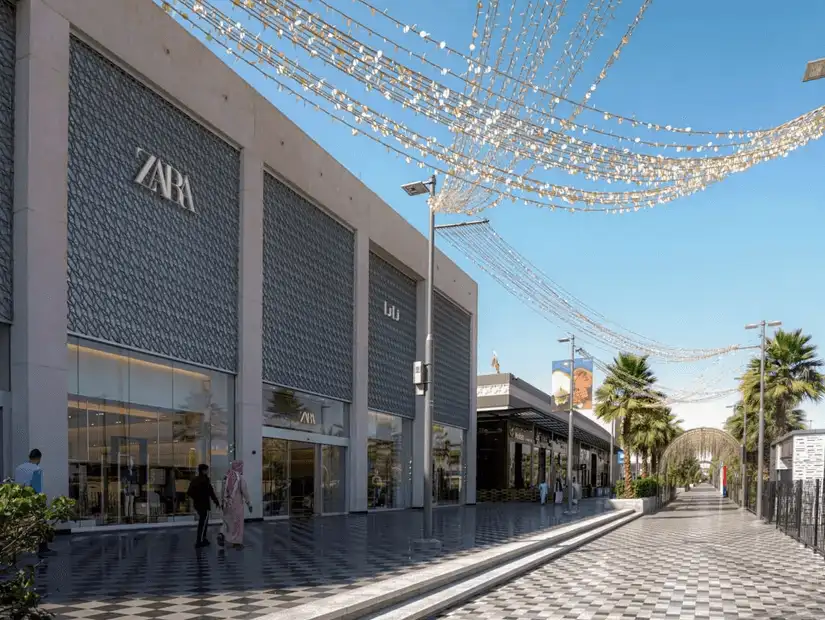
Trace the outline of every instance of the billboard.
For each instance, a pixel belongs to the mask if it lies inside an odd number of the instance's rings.
[[[574,391],[573,406],[577,409],[593,409],[593,362],[589,359],[574,359]],[[552,362],[552,382],[553,412],[569,411],[569,403],[568,398],[571,390],[570,371],[570,360]]]

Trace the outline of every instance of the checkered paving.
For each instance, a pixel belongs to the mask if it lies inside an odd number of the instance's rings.
[[[562,506],[527,504],[483,504],[473,507],[437,508],[434,513],[434,533],[443,543],[441,555],[424,559],[410,556],[410,539],[420,536],[422,512],[407,511],[246,524],[246,548],[242,551],[212,547],[198,551],[193,548],[195,528],[176,528],[60,537],[52,546],[58,552],[40,566],[37,583],[44,596],[42,607],[60,620],[69,618],[190,620],[206,618],[252,618],[345,592],[417,569],[424,563],[440,562],[608,510],[603,499],[584,500],[573,517],[564,515]]]
[[[667,509],[657,514],[639,519],[573,552],[439,617],[452,620],[521,620],[527,618],[561,620],[606,620],[645,619],[656,620],[733,619],[818,620],[825,618],[825,560],[768,525],[763,525],[719,497],[713,488],[705,486],[683,495]]]

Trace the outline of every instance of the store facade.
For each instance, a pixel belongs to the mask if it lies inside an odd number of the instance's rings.
[[[549,395],[511,374],[504,373],[495,375],[482,375],[477,378],[477,492],[479,501],[536,501],[539,496],[539,485],[546,481],[550,490],[564,492],[567,487],[568,435],[568,416],[553,413]],[[610,436],[602,427],[578,412],[574,412],[573,476],[581,486],[583,497],[604,495],[609,487],[609,470]],[[614,474],[619,471],[614,457]]]
[[[256,518],[320,515],[422,505],[414,489],[425,467],[420,452],[421,403],[412,386],[412,362],[422,357],[424,333],[421,317],[427,241],[158,7],[139,0],[114,0],[90,11],[90,0],[0,1],[0,90],[17,91],[12,110],[0,108],[0,166],[4,147],[11,152],[0,189],[0,327],[0,461],[5,475],[35,447],[42,450],[47,494],[72,496],[79,506],[76,527],[191,522],[193,512],[185,491],[199,464],[206,463],[217,486],[233,459],[243,460]],[[442,401],[436,404],[434,469],[442,478],[438,502],[475,502],[464,446],[474,442],[476,284],[447,259],[438,255],[437,364],[445,365]]]

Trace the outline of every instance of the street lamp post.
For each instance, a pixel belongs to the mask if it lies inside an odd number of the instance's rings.
[[[761,519],[762,513],[763,476],[764,460],[764,428],[765,424],[764,415],[765,368],[766,346],[766,326],[776,327],[781,325],[781,321],[772,321],[768,322],[763,320],[758,323],[749,324],[745,326],[746,330],[761,328],[760,337],[760,388],[759,411],[758,441],[757,470],[757,481],[756,516]]]
[[[434,337],[433,333],[435,250],[435,231],[439,229],[481,224],[487,224],[488,220],[484,220],[439,226],[435,226],[435,217],[436,175],[433,174],[429,180],[410,183],[401,186],[408,196],[429,195],[428,259],[426,297],[426,328],[425,357],[422,373],[419,361],[415,363],[413,371],[416,393],[424,396],[424,421],[425,430],[423,438],[423,524],[421,545],[427,547],[439,547],[441,543],[433,538],[432,509],[433,500],[432,479],[432,446],[434,395]]]
[[[568,446],[567,469],[568,503],[568,512],[572,512],[572,497],[573,493],[572,474],[573,449],[574,431],[574,407],[573,403],[575,383],[574,371],[575,355],[575,336],[571,334],[570,337],[559,339],[559,343],[570,343],[570,389],[568,397],[569,401]]]
[[[435,219],[434,199],[436,192],[436,176],[432,175],[429,181],[406,184],[401,187],[410,196],[429,194],[429,215],[428,260],[426,295],[426,334],[423,384],[424,406],[424,417],[423,456],[424,460],[423,475],[423,519],[422,538],[424,543],[434,544],[432,518],[432,437],[433,415],[433,381],[434,377],[433,358],[433,299],[434,293]]]

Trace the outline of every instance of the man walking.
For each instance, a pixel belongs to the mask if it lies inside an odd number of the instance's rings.
[[[187,494],[192,499],[193,505],[198,515],[198,522],[196,544],[196,548],[202,548],[210,544],[206,536],[210,504],[210,499],[218,508],[220,504],[210,480],[208,476],[208,467],[205,463],[198,466],[198,474],[190,483]]]
[[[14,478],[14,482],[23,486],[32,487],[38,493],[42,493],[42,487],[43,479],[40,464],[42,457],[41,451],[37,449],[32,449],[29,455],[29,461],[20,465],[15,469]],[[39,544],[38,554],[42,556],[51,554],[51,550],[45,541]]]

